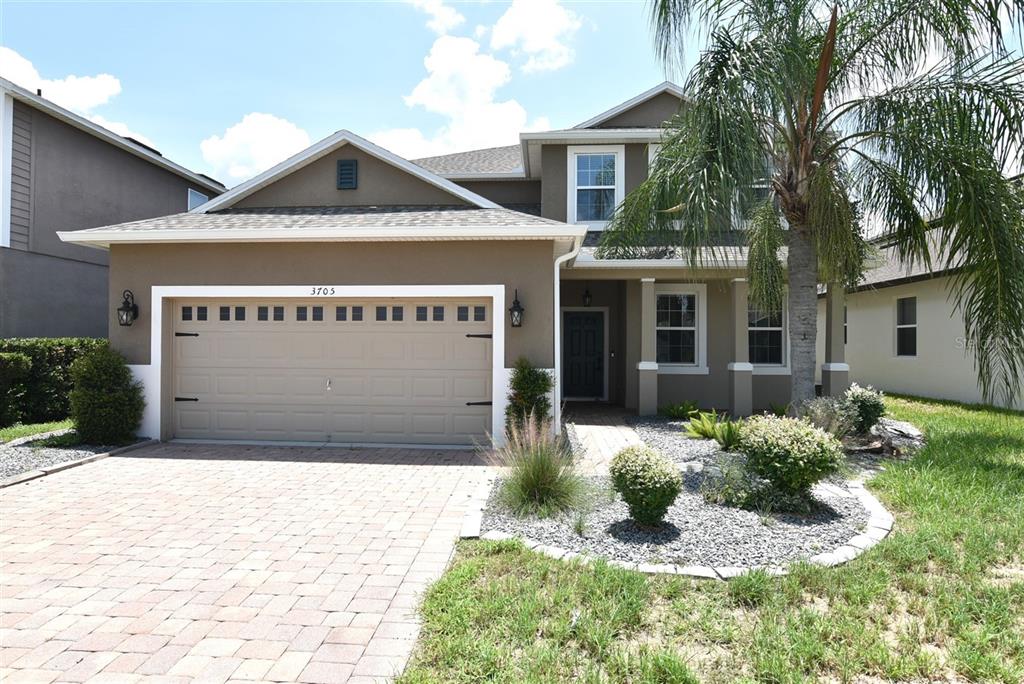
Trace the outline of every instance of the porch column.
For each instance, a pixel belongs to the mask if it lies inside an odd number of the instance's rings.
[[[656,415],[658,406],[658,365],[656,359],[656,331],[655,318],[656,314],[655,287],[653,278],[641,278],[641,333],[640,360],[637,366],[638,378],[638,415]]]
[[[730,412],[733,416],[749,416],[753,413],[752,390],[752,375],[753,367],[749,360],[747,300],[748,286],[746,279],[738,278],[731,282],[733,335],[732,361],[728,364],[729,382]]]
[[[822,395],[827,396],[837,396],[843,394],[849,386],[849,366],[845,361],[844,318],[845,300],[845,288],[837,283],[829,283],[826,294],[825,339],[824,362],[822,366]]]

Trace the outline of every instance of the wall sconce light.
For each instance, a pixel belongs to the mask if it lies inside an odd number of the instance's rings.
[[[518,299],[518,290],[516,289],[513,303],[509,310],[511,325],[511,327],[517,328],[522,326],[522,322],[524,310]]]
[[[583,303],[584,307],[590,307],[592,303],[592,296],[588,286],[583,295]]]
[[[123,301],[120,307],[117,308],[118,321],[120,326],[131,326],[134,321],[138,318],[139,312],[139,307],[134,301],[134,296],[132,292],[127,289],[123,291]]]

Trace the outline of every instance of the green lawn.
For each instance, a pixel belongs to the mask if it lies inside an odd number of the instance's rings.
[[[753,682],[957,680],[1024,682],[1024,414],[931,401],[890,397],[889,414],[912,422],[926,430],[930,444],[911,461],[891,465],[868,485],[897,516],[893,535],[848,565],[831,570],[798,564],[786,578],[772,578],[758,573],[728,583],[642,575],[599,565],[588,566],[553,561],[513,543],[462,542],[453,566],[428,593],[423,607],[424,625],[417,650],[401,682]]]
[[[29,424],[25,425],[19,424],[0,429],[0,443],[4,443],[19,438],[64,429],[71,428],[72,424],[71,420],[63,420],[63,421]]]

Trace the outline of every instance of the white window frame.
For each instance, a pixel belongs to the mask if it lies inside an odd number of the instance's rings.
[[[11,243],[12,176],[13,148],[13,98],[8,92],[0,92],[0,167],[3,171],[0,175],[0,247],[10,247]]]
[[[661,147],[661,143],[650,143],[647,148],[648,152],[648,175],[650,175],[650,170],[654,163],[657,157]]]
[[[907,295],[895,297],[893,301],[893,320],[894,324],[893,341],[893,353],[895,358],[900,359],[917,359],[919,351],[918,348],[920,338],[917,321],[919,317],[917,295]],[[898,343],[898,330],[907,328],[915,328],[915,354],[900,354]],[[905,299],[913,299],[915,302],[915,323],[911,324],[899,324],[899,301]]]
[[[623,201],[625,194],[624,184],[625,172],[625,145],[579,145],[575,146],[567,146],[567,217],[568,223],[578,225],[586,225],[589,230],[603,230],[608,221],[592,221],[582,222],[577,220],[576,215],[577,190],[593,186],[577,187],[576,156],[583,154],[614,154],[616,158],[615,163],[614,203],[616,207]]]
[[[195,208],[209,201],[209,196],[192,188],[188,188],[187,193],[187,210],[191,211]],[[197,200],[202,197],[201,201]]]
[[[703,284],[655,284],[654,304],[655,310],[652,314],[654,328],[655,346],[658,329],[682,329],[687,330],[691,328],[660,328],[657,324],[657,299],[659,295],[695,295],[696,316],[695,320],[696,328],[695,341],[696,347],[695,360],[694,364],[670,363],[657,363],[658,374],[673,375],[683,374],[704,375],[709,373],[707,362],[707,286]]]
[[[790,346],[789,340],[788,307],[787,296],[784,292],[782,304],[782,324],[781,328],[775,326],[767,327],[750,327],[748,317],[747,334],[748,356],[749,358],[749,336],[751,330],[781,330],[782,354],[782,362],[778,364],[752,364],[753,375],[789,375],[791,371],[790,364]],[[745,315],[749,316],[750,302],[748,297]]]

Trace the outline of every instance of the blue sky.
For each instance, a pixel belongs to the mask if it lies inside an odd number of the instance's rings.
[[[304,140],[313,141],[344,127],[410,156],[515,142],[518,129],[568,127],[662,81],[666,75],[653,55],[644,2],[615,2],[420,2],[167,3],[33,3],[2,0],[0,7],[0,43],[18,54],[4,53],[0,74],[37,71],[46,95],[122,132],[135,133],[181,164],[215,175],[230,185],[295,151]],[[67,76],[98,77],[106,73],[111,79],[67,83]],[[252,117],[231,137],[225,132],[256,112],[270,117]],[[423,62],[432,55],[431,71]]]
[[[520,130],[569,127],[661,82],[667,76],[653,54],[645,1],[505,0],[501,1],[397,0],[386,2],[171,2],[136,0],[129,2],[35,2],[0,0],[0,74],[104,125],[153,145],[170,159],[234,185],[340,128],[347,128],[409,158],[516,142]],[[686,64],[694,63],[697,42],[687,52]],[[1009,41],[1020,50],[1019,34]]]

